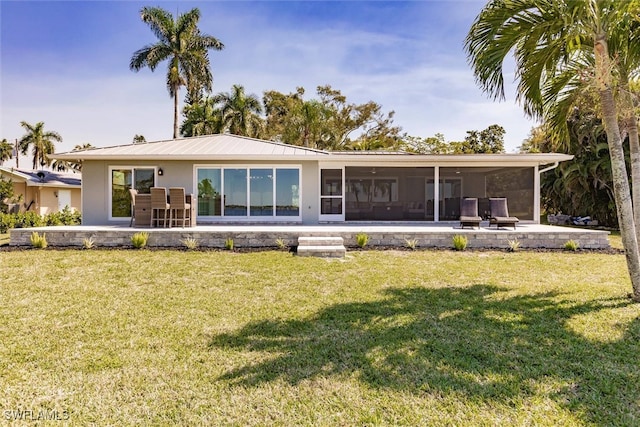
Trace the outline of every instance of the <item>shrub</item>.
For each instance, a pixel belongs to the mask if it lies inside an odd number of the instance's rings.
[[[139,249],[144,248],[147,244],[148,239],[149,237],[149,233],[147,232],[137,232],[131,237],[131,241],[134,248]]]
[[[564,250],[571,251],[577,251],[579,247],[579,243],[573,240],[568,240],[570,241],[565,242],[564,247],[563,245]]]
[[[65,206],[65,208],[61,211],[56,212],[47,214],[43,219],[47,226],[63,225],[76,225],[81,223],[81,215],[78,211],[72,210],[69,206]]]
[[[453,236],[453,246],[456,251],[464,251],[466,248],[468,244],[468,240],[466,236],[460,235],[457,235]]]
[[[44,218],[35,212],[31,211],[22,213],[14,214],[16,218],[15,224],[15,228],[23,228],[38,227],[46,225],[46,222]]]
[[[41,237],[38,232],[33,232],[31,235],[30,240],[33,247],[36,248],[43,249],[47,247],[48,245],[46,238],[46,233],[44,233]]]
[[[84,238],[83,241],[83,248],[86,249],[90,249],[94,248],[95,244],[93,237],[88,237],[90,238]]]
[[[16,217],[15,214],[12,214],[0,213],[0,233],[2,234],[6,233],[10,229],[15,228],[16,221]]]
[[[358,247],[363,248],[367,245],[369,241],[369,237],[367,233],[361,232],[356,235],[356,243]]]
[[[187,237],[181,241],[182,243],[187,249],[192,250],[197,249],[199,245],[198,240],[192,237]]]
[[[508,240],[509,250],[511,252],[516,252],[520,247],[521,246],[521,242],[516,238],[513,240]]]
[[[81,223],[81,214],[67,207],[60,211],[42,216],[32,211],[11,214],[7,213],[0,213],[0,233],[6,233],[9,229],[16,228],[24,228],[61,225],[77,225]]]
[[[286,250],[288,247],[287,243],[282,239],[280,238],[275,240],[275,242],[279,250]]]
[[[418,243],[417,239],[406,239],[405,242],[406,243],[406,247],[412,250],[415,250],[417,247]]]
[[[233,250],[234,248],[234,240],[231,238],[227,238],[225,241],[225,246],[224,244],[225,249],[229,250]]]

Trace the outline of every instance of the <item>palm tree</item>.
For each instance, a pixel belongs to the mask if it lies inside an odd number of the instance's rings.
[[[6,161],[12,158],[13,149],[13,145],[9,143],[6,139],[3,139],[0,143],[0,165],[4,163],[4,161]]]
[[[252,94],[246,96],[244,87],[240,85],[232,85],[232,92],[220,93],[213,97],[214,104],[218,104],[221,112],[223,130],[227,130],[232,134],[244,136],[255,137],[260,136],[263,126],[263,120],[260,116],[262,109],[260,101],[257,96]]]
[[[83,144],[79,144],[75,145],[73,151],[79,151],[86,150],[94,148],[94,146],[90,143],[85,143]]]
[[[139,134],[135,134],[132,140],[133,144],[145,143],[146,142],[146,138],[143,135]]]
[[[216,109],[212,98],[208,97],[197,101],[189,101],[183,110],[184,120],[180,128],[180,133],[184,136],[188,137],[214,134],[222,132],[222,122],[221,111]]]
[[[62,138],[56,131],[44,131],[44,122],[39,122],[33,125],[23,121],[20,124],[27,132],[19,142],[20,151],[26,155],[29,149],[32,148],[33,162],[33,169],[36,170],[38,166],[42,167],[50,165],[51,161],[48,156],[55,151],[54,142],[62,142]]]
[[[621,234],[633,290],[633,299],[640,302],[640,256],[628,179],[614,93],[612,56],[617,56],[620,45],[614,42],[622,36],[617,32],[628,27],[620,24],[633,15],[635,3],[610,0],[571,1],[566,0],[492,0],[482,10],[472,25],[465,41],[465,47],[477,81],[483,90],[495,98],[504,98],[503,63],[511,51],[515,55],[518,83],[518,97],[528,114],[550,121],[558,119],[557,108],[583,86],[582,81],[588,80],[592,89],[597,93],[610,153],[614,192]],[[608,43],[609,38],[613,40],[611,52]]]
[[[195,8],[184,14],[180,14],[176,19],[167,11],[158,7],[144,7],[141,11],[142,22],[147,23],[158,39],[156,43],[145,46],[134,53],[130,62],[130,69],[137,72],[142,68],[147,66],[153,71],[163,60],[169,60],[167,72],[167,87],[170,95],[174,100],[174,117],[173,138],[177,139],[179,130],[178,119],[178,95],[180,86],[186,86],[190,94],[195,94],[202,89],[211,90],[213,77],[210,68],[208,49],[222,50],[224,46],[219,40],[212,36],[201,33],[197,25],[200,17],[200,10]]]

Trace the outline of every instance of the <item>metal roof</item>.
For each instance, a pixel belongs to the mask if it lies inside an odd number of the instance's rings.
[[[81,174],[77,173],[65,173],[43,170],[25,170],[12,168],[0,167],[0,174],[7,174],[25,181],[28,186],[68,187],[81,187]]]
[[[133,144],[101,148],[95,148],[56,154],[48,156],[55,159],[88,160],[124,159],[131,160],[188,160],[247,159],[256,158],[260,159],[271,158],[307,157],[311,158],[328,156],[329,152],[274,142],[227,134],[219,134],[196,137],[167,140],[163,141]]]
[[[427,166],[440,165],[471,165],[491,163],[518,165],[541,165],[573,159],[571,155],[554,153],[534,154],[460,154],[432,155],[412,154],[404,152],[372,151],[324,151],[275,142],[227,134],[217,134],[197,137],[142,143],[58,153],[48,156],[51,158],[77,161],[92,160],[190,160],[198,161],[233,160],[245,161],[252,160],[274,161],[291,160],[314,160],[347,162],[351,164],[369,164],[382,162],[398,164]]]

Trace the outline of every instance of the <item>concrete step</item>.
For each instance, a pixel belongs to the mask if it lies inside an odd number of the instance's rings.
[[[344,241],[342,237],[328,237],[302,236],[298,238],[298,243],[297,254],[300,256],[314,256],[319,257],[342,258],[346,255],[346,249],[344,246]]]
[[[344,239],[341,237],[330,237],[308,236],[299,236],[298,239],[298,245],[301,246],[344,246]]]
[[[342,258],[346,255],[346,248],[343,246],[298,246],[297,251],[297,256],[314,256],[319,257]]]

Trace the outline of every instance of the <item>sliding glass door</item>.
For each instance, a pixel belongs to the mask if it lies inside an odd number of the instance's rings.
[[[155,185],[155,179],[156,169],[152,167],[139,167],[115,166],[110,168],[109,181],[110,179],[110,219],[124,220],[130,218],[132,214],[131,208],[132,204],[131,196],[129,192],[130,189],[135,189],[141,194],[150,194],[150,188]]]
[[[301,217],[300,206],[300,168],[296,166],[276,167],[266,166],[244,167],[219,167],[201,166],[196,168],[198,195],[198,215],[200,219],[235,220],[271,220],[276,221],[297,220]]]

